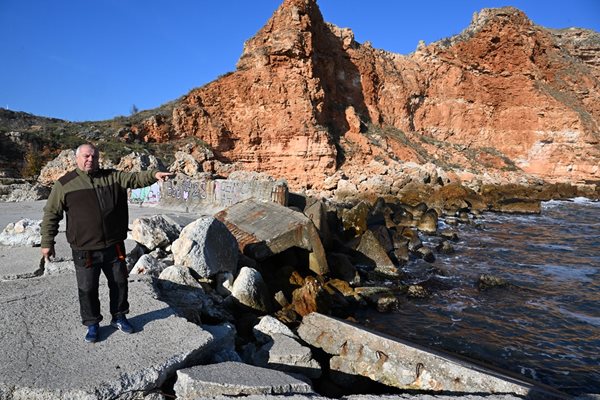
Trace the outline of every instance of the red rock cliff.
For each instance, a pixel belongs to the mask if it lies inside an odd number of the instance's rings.
[[[163,141],[193,135],[205,141],[221,161],[236,163],[242,169],[263,171],[277,177],[286,177],[292,188],[308,187],[322,188],[325,178],[338,170],[351,174],[372,173],[373,159],[388,166],[413,161],[421,164],[432,162],[450,172],[470,176],[493,175],[500,179],[504,176],[532,175],[551,182],[566,181],[600,180],[600,40],[595,32],[580,30],[551,31],[535,25],[521,12],[515,8],[487,9],[475,15],[471,24],[460,35],[428,45],[420,44],[415,53],[405,56],[374,49],[368,44],[357,44],[350,29],[341,29],[324,22],[315,0],[285,0],[264,27],[246,43],[236,71],[187,94],[175,108],[170,119],[155,119],[135,128],[146,140]]]

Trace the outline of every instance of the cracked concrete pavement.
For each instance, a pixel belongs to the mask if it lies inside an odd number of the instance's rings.
[[[109,326],[107,282],[102,277],[100,295],[105,320],[101,324],[99,342],[92,344],[84,342],[85,327],[81,326],[75,276],[70,272],[47,276],[32,277],[38,273],[41,256],[40,248],[20,248],[0,246],[0,277],[10,277],[10,280],[0,280],[0,393],[0,399],[72,398],[77,399],[98,399],[111,398],[137,390],[148,390],[160,384],[177,369],[212,353],[219,340],[206,330],[177,316],[167,304],[158,300],[148,278],[143,276],[131,279],[129,288],[131,309],[129,318],[137,332],[129,336]],[[0,203],[0,229],[22,218],[41,219],[44,201],[38,202]],[[131,206],[130,219],[163,212],[159,209]],[[62,231],[57,238],[57,256],[70,258],[70,251]]]

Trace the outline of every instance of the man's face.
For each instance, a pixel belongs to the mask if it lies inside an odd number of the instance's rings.
[[[99,159],[97,151],[93,148],[89,146],[84,146],[80,148],[79,152],[76,157],[76,162],[79,169],[85,172],[93,172],[97,170],[99,165]]]

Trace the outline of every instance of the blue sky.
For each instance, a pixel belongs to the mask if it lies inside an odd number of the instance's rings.
[[[129,114],[133,105],[142,110],[157,107],[215,79],[220,75],[234,70],[245,40],[250,39],[265,23],[283,0],[217,0],[0,0],[0,107],[74,121],[101,120]],[[528,0],[401,1],[397,0],[317,0],[325,20],[341,27],[352,28],[358,42],[370,41],[374,47],[402,54],[413,52],[420,39],[428,43],[459,33],[468,25],[474,12],[487,7],[514,6],[525,12],[534,23],[551,28],[581,27],[600,31],[600,0]]]

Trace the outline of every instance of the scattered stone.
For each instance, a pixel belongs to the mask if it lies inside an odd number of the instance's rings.
[[[5,202],[13,202],[34,201],[46,199],[50,193],[50,188],[37,183],[24,182],[22,183],[16,183],[5,185],[0,184],[0,201]]]
[[[455,251],[454,247],[446,240],[442,240],[436,247],[436,249],[439,253],[446,254],[453,254]]]
[[[434,209],[429,209],[422,215],[418,222],[416,226],[419,231],[430,234],[434,234],[437,232],[438,224],[438,214]]]
[[[260,322],[253,329],[253,333],[256,338],[260,343],[264,343],[272,339],[273,334],[280,334],[288,336],[294,338],[298,337],[284,324],[275,318],[266,314],[265,316],[261,317]]]
[[[447,229],[440,232],[440,236],[446,239],[454,242],[458,242],[459,240],[457,233],[449,229]]]
[[[345,231],[349,231],[353,232],[355,236],[359,236],[366,232],[367,228],[367,219],[370,212],[371,208],[366,202],[361,202],[356,205],[350,209],[344,209],[342,212],[342,224]]]
[[[59,258],[55,257],[48,261],[44,261],[44,275],[51,275],[69,272],[70,273],[75,272],[75,267],[74,263],[72,259]]]
[[[502,278],[487,274],[481,274],[478,280],[478,287],[480,291],[483,291],[491,288],[498,287],[500,288],[509,286],[509,282]]]
[[[431,263],[435,261],[435,256],[433,252],[430,248],[423,246],[418,248],[415,252],[416,256],[417,255],[425,261]]]
[[[41,242],[41,234],[40,230],[41,220],[22,219],[14,223],[9,223],[0,234],[0,244],[7,246],[33,247],[40,246]]]
[[[304,316],[314,312],[328,313],[331,307],[331,300],[327,293],[320,282],[312,276],[308,276],[305,280],[303,286],[293,291],[292,296],[292,306],[295,312],[300,316]]]
[[[427,298],[431,295],[430,294],[425,288],[420,285],[410,285],[407,290],[407,296],[413,298]]]
[[[171,244],[174,240],[178,238],[180,234],[180,227],[170,222],[161,215],[153,215],[155,216],[138,218],[133,221],[130,235],[132,239],[141,244],[151,251],[160,247],[165,247]]]
[[[166,286],[168,281],[173,285],[188,286],[194,288],[202,289],[201,284],[192,275],[189,268],[177,265],[176,265],[165,268],[159,275],[159,279],[164,281]]]
[[[327,256],[329,266],[331,270],[331,276],[341,279],[351,284],[355,285],[360,283],[360,276],[356,268],[352,263],[350,259],[346,254],[330,252]]]
[[[360,242],[356,250],[365,256],[372,265],[376,271],[382,274],[391,276],[392,277],[399,277],[399,270],[393,263],[387,254],[387,253],[371,230],[367,230],[361,237]]]
[[[285,334],[277,333],[271,334],[271,341],[265,344],[259,349],[255,355],[255,362],[260,366],[272,368],[281,371],[291,373],[300,374],[310,378],[319,378],[322,372],[320,364],[314,359],[310,348],[299,343],[296,339]]]
[[[262,313],[268,313],[271,309],[271,304],[269,290],[261,275],[257,270],[247,267],[242,267],[233,284],[231,294],[239,303]]]
[[[132,274],[136,274],[141,275],[143,274],[155,276],[159,276],[163,270],[167,267],[167,265],[149,254],[143,254],[138,260],[130,272]]]

